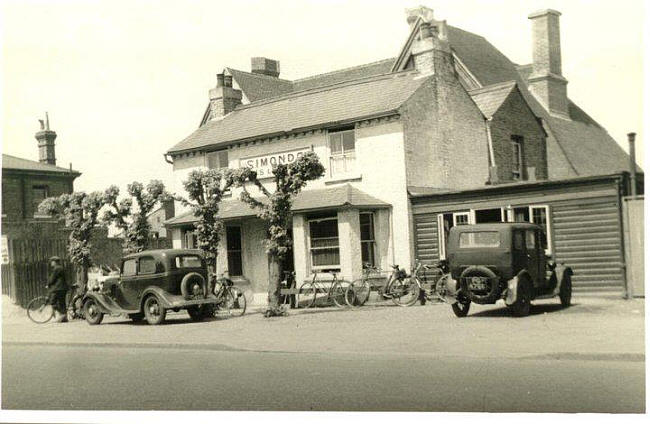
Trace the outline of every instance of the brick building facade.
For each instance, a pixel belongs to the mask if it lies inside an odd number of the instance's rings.
[[[258,171],[268,189],[272,163],[290,162],[302,152],[315,151],[326,168],[326,177],[309,183],[294,203],[292,265],[300,282],[314,271],[337,269],[345,280],[359,278],[365,261],[387,269],[392,264],[410,267],[416,257],[415,240],[422,236],[414,222],[412,198],[446,192],[475,192],[478,188],[524,184],[533,181],[610,174],[627,169],[628,157],[607,132],[566,97],[566,81],[561,75],[559,28],[559,11],[532,13],[534,64],[521,66],[514,64],[484,38],[433,19],[433,10],[422,7],[407,11],[410,34],[396,58],[292,81],[281,79],[278,61],[253,57],[251,73],[226,67],[217,77],[217,86],[209,92],[209,102],[199,128],[166,152],[173,165],[176,192],[182,192],[182,183],[192,169],[248,166]],[[264,227],[249,207],[238,200],[239,190],[233,190],[231,198],[224,201],[219,212],[226,225],[217,261],[218,272],[226,269],[262,299],[268,279],[266,257],[263,247]],[[502,209],[439,211],[426,226],[435,225],[440,235],[454,225],[521,219],[548,222],[549,208],[533,208],[519,214]],[[166,222],[176,247],[194,247],[193,215],[177,203],[177,216]]]

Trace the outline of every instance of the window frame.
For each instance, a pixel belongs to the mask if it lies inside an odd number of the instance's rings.
[[[524,176],[523,151],[523,137],[515,135],[511,136],[511,144],[512,154],[511,158],[513,167],[512,168],[512,179],[516,181],[522,181]],[[519,164],[515,167],[515,163]],[[515,150],[517,151],[515,156]]]
[[[338,216],[335,216],[310,219],[307,220],[308,225],[308,242],[309,250],[310,266],[312,270],[341,269],[340,242],[340,236],[338,233]],[[324,221],[335,221],[337,226],[337,237],[329,237],[317,238],[320,239],[337,239],[337,244],[336,248],[331,246],[323,247],[313,247],[312,244],[313,239],[311,235],[311,226],[312,222],[321,222]],[[316,250],[334,250],[334,249],[338,250],[339,262],[338,264],[324,265],[314,265],[313,256],[313,251]]]
[[[205,158],[205,164],[206,168],[216,170],[229,168],[229,149],[223,149],[221,150],[217,150],[211,151],[206,153]],[[218,160],[219,166],[215,167],[210,167],[210,157],[216,155],[220,158]],[[221,166],[220,161],[221,163],[221,155],[225,153],[226,166]]]
[[[134,277],[138,275],[138,259],[136,258],[130,258],[124,260],[121,265],[120,273],[120,277]],[[124,268],[126,263],[132,261],[134,264],[134,270],[133,274],[124,275]]]
[[[545,217],[546,221],[545,225],[537,224],[541,226],[545,229],[545,235],[547,246],[544,250],[545,250],[545,254],[549,255],[553,252],[552,245],[551,220],[550,209],[549,205],[545,204],[534,204],[528,206],[529,210],[529,222],[534,224],[534,210],[539,209],[544,210]]]
[[[356,167],[356,152],[357,140],[355,128],[348,128],[344,129],[332,130],[328,131],[329,166],[329,171],[330,177],[334,177],[338,175],[345,175],[355,171]],[[344,149],[343,136],[346,133],[351,133],[353,137],[353,143],[354,145],[352,149]],[[339,160],[343,159],[346,168],[342,171],[335,172],[333,164],[334,160]],[[335,152],[333,148],[333,138],[339,135],[341,148],[340,152]],[[350,164],[348,169],[348,160]]]
[[[137,276],[144,275],[151,275],[156,274],[157,268],[157,262],[155,258],[153,256],[147,255],[148,256],[143,256],[138,258],[136,268],[136,274]],[[143,259],[150,259],[152,260],[154,265],[153,272],[146,272],[146,273],[141,271],[141,266],[140,264]]]
[[[374,212],[370,211],[364,211],[359,213],[360,221],[360,226],[359,230],[361,247],[362,265],[364,264],[363,257],[364,248],[364,244],[369,244],[371,247],[371,257],[369,261],[370,265],[374,267],[377,263],[376,256],[376,242],[375,221]],[[371,239],[363,239],[361,235],[361,215],[369,216],[370,220],[369,222]]]
[[[470,225],[473,223],[472,216],[473,215],[472,211],[467,211],[463,212],[454,212],[453,215],[453,226],[464,225]],[[457,218],[461,216],[466,216],[467,218],[467,222],[462,224],[458,224],[458,222]]]
[[[243,244],[242,227],[239,225],[228,225],[225,230],[226,232],[226,258],[228,265],[228,274],[232,277],[238,277],[243,276]],[[239,233],[239,249],[231,249],[228,243],[228,229],[237,229]],[[240,269],[239,272],[234,272],[231,268],[231,255],[235,255],[233,254],[237,254],[239,258]]]
[[[51,218],[51,215],[39,214],[38,207],[43,200],[47,199],[50,195],[49,185],[40,184],[31,185],[33,186],[31,192],[32,196],[33,218]],[[43,199],[39,203],[39,204],[35,204],[35,190],[44,190],[44,195]]]

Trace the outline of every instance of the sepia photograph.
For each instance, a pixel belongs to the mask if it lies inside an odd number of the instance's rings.
[[[1,196],[1,349],[0,422],[97,423],[227,419],[246,420],[399,420],[408,416],[367,413],[416,412],[415,420],[450,419],[527,420],[554,413],[552,420],[635,419],[646,413],[644,199],[644,133],[646,0],[561,0],[162,0],[0,0],[2,189]]]

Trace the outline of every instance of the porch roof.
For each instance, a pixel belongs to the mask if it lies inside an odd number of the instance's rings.
[[[349,206],[363,208],[387,208],[391,205],[358,189],[348,183],[336,187],[302,191],[296,196],[292,208],[292,212],[303,212],[313,210],[338,208]],[[250,217],[256,216],[255,210],[237,198],[221,201],[219,212],[219,217],[225,220]],[[192,211],[189,211],[165,221],[164,225],[168,227],[175,227],[189,225],[197,220]],[[258,197],[257,200],[266,201],[264,197]]]

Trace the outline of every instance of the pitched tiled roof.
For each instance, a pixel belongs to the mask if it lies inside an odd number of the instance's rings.
[[[371,208],[386,208],[391,206],[389,204],[373,197],[349,184],[345,184],[340,186],[323,189],[305,190],[300,192],[296,197],[292,207],[292,211],[297,212],[302,212],[315,209],[336,208],[348,206]],[[219,217],[222,219],[229,219],[251,217],[256,215],[255,211],[238,199],[231,199],[220,202]],[[164,224],[168,226],[178,226],[187,225],[193,223],[196,219],[192,212],[190,211],[168,220]],[[265,201],[265,198],[256,198],[261,201]]]
[[[225,69],[230,73],[250,102],[253,102],[283,95],[294,91],[293,83],[290,81],[261,74],[256,74],[229,68]]]
[[[63,173],[78,176],[82,174],[77,171],[40,162],[17,157],[5,154],[2,154],[2,169],[21,170],[34,172],[57,173]]]
[[[469,93],[471,97],[477,105],[485,117],[489,118],[493,116],[516,86],[516,81],[510,81],[508,82],[489,86],[479,89],[470,91]]]
[[[222,119],[209,121],[185,139],[170,149],[169,153],[184,151],[209,146],[218,146],[234,141],[256,138],[262,136],[283,134],[298,130],[312,128],[329,124],[347,122],[352,120],[384,115],[395,112],[426,79],[416,77],[420,74],[412,72],[404,72],[365,79],[296,93],[240,107]]]
[[[395,58],[390,58],[379,61],[348,68],[295,80],[293,82],[295,91],[299,91],[309,89],[335,84],[347,81],[379,75],[389,73]]]

